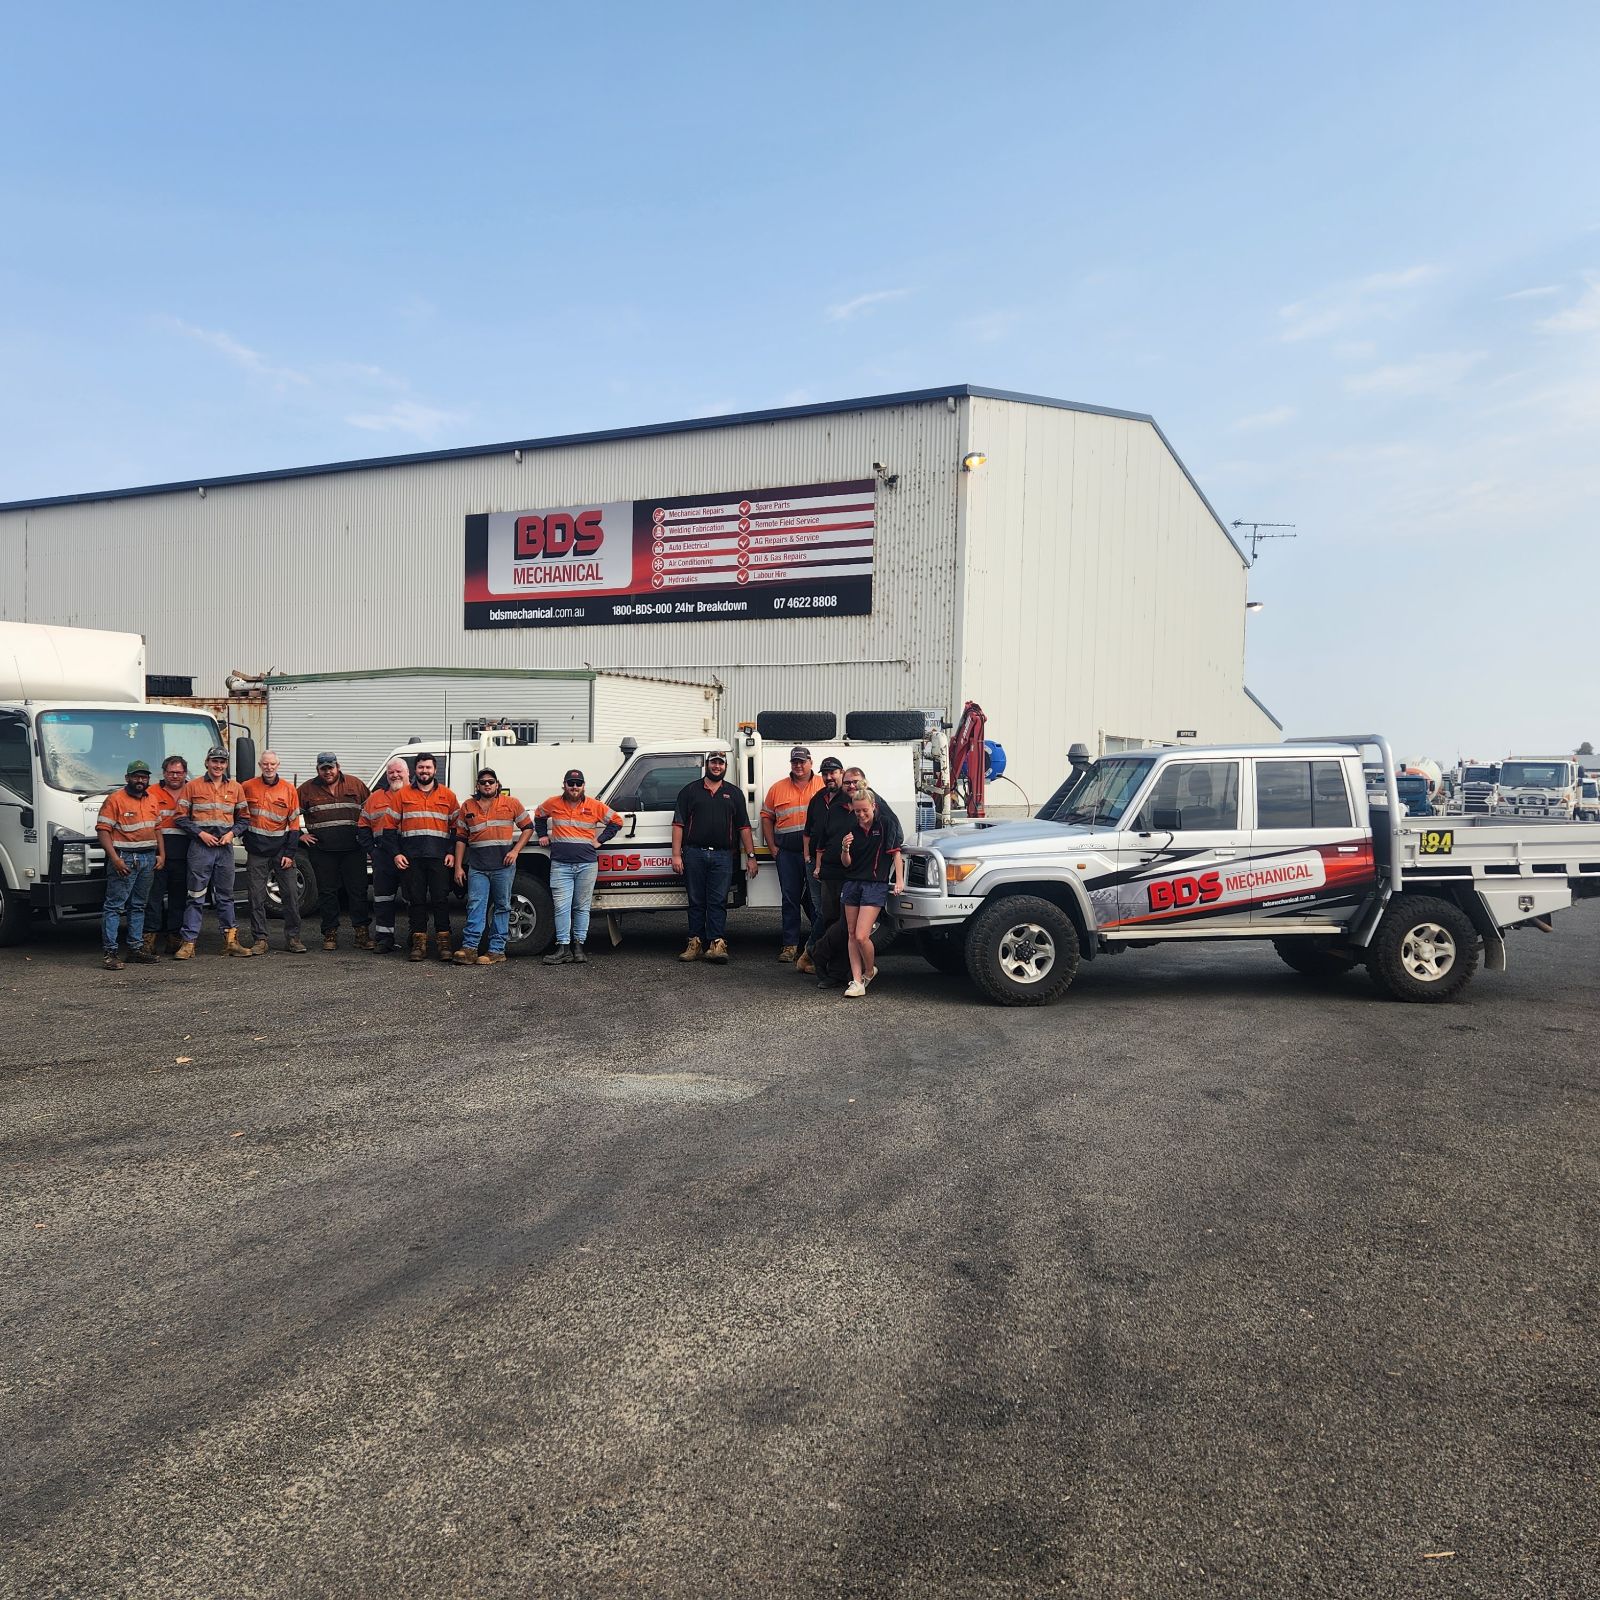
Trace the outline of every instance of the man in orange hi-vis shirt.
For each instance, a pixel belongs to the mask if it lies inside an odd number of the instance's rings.
[[[810,802],[823,786],[822,779],[812,771],[812,751],[802,745],[791,749],[790,773],[770,786],[759,815],[763,840],[775,859],[782,895],[780,962],[794,962],[800,944],[802,907],[811,925],[817,918],[805,848],[805,827]]]
[[[118,932],[121,915],[126,907],[128,919],[128,960],[144,964],[158,959],[144,937],[145,908],[156,872],[165,864],[161,825],[166,810],[162,801],[149,790],[151,772],[147,763],[137,759],[127,765],[124,785],[108,794],[100,809],[95,830],[106,860],[107,876],[103,913],[104,965],[111,970],[121,970],[124,965],[118,954]]]
[[[509,930],[510,895],[518,858],[533,833],[533,820],[519,800],[503,791],[496,772],[487,766],[478,773],[475,793],[462,804],[456,816],[456,842],[453,862],[455,883],[468,890],[468,914],[460,945],[453,958],[460,964],[490,965],[504,963]],[[478,946],[484,934],[486,918],[489,922],[489,950],[480,955]]]
[[[552,896],[554,904],[556,943],[543,964],[585,963],[584,944],[588,931],[592,898],[598,870],[598,847],[609,841],[623,825],[624,818],[604,803],[586,796],[584,773],[573,768],[564,775],[563,792],[539,805],[535,820],[540,845],[549,846]]]

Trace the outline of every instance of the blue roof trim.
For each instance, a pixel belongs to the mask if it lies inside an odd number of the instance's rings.
[[[1253,692],[1246,685],[1243,690],[1250,700],[1273,724],[1281,733],[1284,726]]]
[[[1150,424],[1224,535],[1248,567],[1245,554],[1151,414],[1147,414],[976,385],[959,385],[651,424],[398,455],[355,459],[314,465],[193,479],[88,493],[0,502],[0,512],[81,504],[376,469],[455,460],[556,447],[653,436],[931,402],[953,397],[989,398]]]

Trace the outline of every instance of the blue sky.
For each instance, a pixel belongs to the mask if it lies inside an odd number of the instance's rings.
[[[1222,516],[1296,522],[1298,539],[1262,547],[1247,676],[1292,731],[1382,725],[1410,752],[1450,757],[1600,742],[1600,193],[1600,120],[1592,114],[1600,14],[1591,6],[1096,7],[913,6],[310,7],[84,6],[13,14],[0,90],[0,500],[610,426],[967,381],[1154,413]]]

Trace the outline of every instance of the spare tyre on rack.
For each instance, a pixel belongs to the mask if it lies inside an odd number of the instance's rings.
[[[897,711],[854,711],[846,714],[845,733],[847,739],[880,742],[922,739],[927,731],[927,720],[924,712],[913,710]]]
[[[757,730],[762,738],[783,741],[833,741],[837,736],[837,718],[834,712],[765,711],[758,713],[756,721]]]

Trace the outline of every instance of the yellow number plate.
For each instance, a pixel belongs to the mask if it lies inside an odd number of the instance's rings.
[[[1453,852],[1453,830],[1444,830],[1440,831],[1430,830],[1422,834],[1420,844],[1420,853],[1426,855],[1449,854]]]

